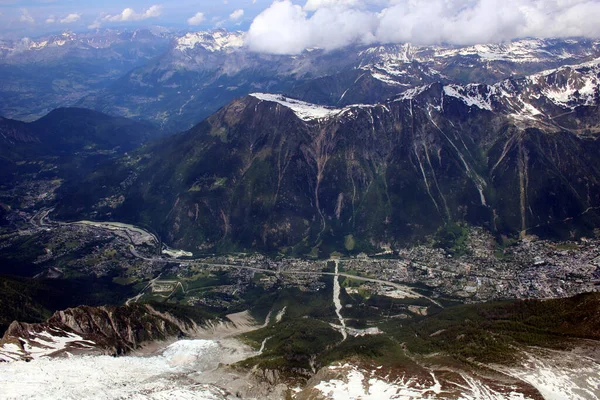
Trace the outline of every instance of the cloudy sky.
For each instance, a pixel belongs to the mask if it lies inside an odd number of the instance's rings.
[[[105,0],[0,0],[0,33],[4,35],[36,35],[68,29],[76,31],[106,27],[128,27],[159,25],[196,30],[212,29],[220,27],[248,31],[246,42],[251,49],[262,52],[294,54],[311,47],[333,49],[353,43],[390,43],[411,42],[417,44],[437,44],[442,43],[469,44],[497,42],[526,37],[600,37],[600,0],[301,0],[219,0],[215,1]]]
[[[16,36],[21,35],[31,36],[62,31],[66,29],[77,31],[100,28],[125,28],[156,25],[200,30],[221,27],[247,30],[252,18],[270,5],[272,0],[219,0],[215,1],[167,0],[0,0],[0,34]]]

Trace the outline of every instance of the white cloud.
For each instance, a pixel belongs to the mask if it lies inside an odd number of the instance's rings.
[[[309,11],[314,11],[320,8],[336,6],[352,7],[356,7],[362,4],[359,0],[308,0],[304,6],[304,10]]]
[[[197,12],[195,15],[187,20],[188,25],[193,26],[199,25],[206,20],[204,13],[200,12]]]
[[[120,14],[112,15],[107,15],[102,17],[102,21],[112,22],[137,21],[143,20],[160,16],[162,12],[162,7],[158,5],[153,5],[141,13],[137,13],[131,8],[125,8]]]
[[[158,5],[153,5],[141,13],[137,13],[131,8],[125,8],[120,14],[112,15],[108,14],[100,17],[96,19],[93,23],[88,26],[88,29],[96,29],[101,27],[103,22],[118,22],[139,21],[151,18],[159,17],[162,12],[162,6]]]
[[[525,37],[567,37],[580,36],[596,38],[600,36],[600,1],[596,0],[371,0],[308,0],[303,7],[294,4],[289,0],[276,1],[254,19],[247,36],[247,43],[251,49],[262,52],[282,54],[294,54],[311,47],[334,49],[354,43],[392,43],[411,42],[417,44],[434,44],[447,43],[464,45],[480,43],[499,42]]]
[[[229,19],[233,21],[237,21],[241,19],[242,18],[244,14],[244,10],[242,9],[238,9],[234,11],[229,15]]]
[[[301,7],[286,0],[287,1],[276,2],[257,16],[253,21],[249,29],[246,41],[250,49],[261,52],[280,54],[291,53],[299,53],[310,45],[310,29],[306,14]]]
[[[35,24],[35,20],[31,15],[27,9],[23,8],[22,10],[21,8],[21,15],[19,19],[22,22],[33,24]]]
[[[67,24],[79,21],[81,17],[81,15],[76,13],[71,13],[64,18],[59,21],[59,22],[63,24]]]
[[[45,22],[48,24],[51,24],[56,22],[56,19],[54,15],[50,15],[46,20]]]
[[[271,6],[256,17],[250,27],[247,37],[247,43],[250,49],[261,52],[280,54],[295,54],[311,47],[319,47],[327,49],[332,49],[345,46],[355,42],[362,43],[372,43],[375,39],[372,32],[377,27],[377,18],[375,14],[361,11],[353,8],[344,8],[340,6],[320,8],[309,17],[307,12],[301,7],[293,4],[288,0],[274,2]]]

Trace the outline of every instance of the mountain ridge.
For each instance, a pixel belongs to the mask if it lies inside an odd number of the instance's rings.
[[[437,82],[464,84],[471,82],[491,84],[508,77],[535,73],[567,63],[580,63],[600,56],[600,48],[595,41],[584,39],[566,41],[555,39],[514,41],[507,44],[470,46],[415,46],[408,44],[393,45],[352,46],[327,52],[320,49],[309,49],[298,55],[273,55],[251,52],[243,44],[243,33],[218,30],[210,32],[194,32],[175,39],[169,50],[158,59],[128,73],[115,84],[102,92],[82,99],[76,104],[113,114],[150,120],[170,131],[188,129],[234,99],[255,92],[268,92],[286,95],[300,100],[334,106],[345,106],[354,103],[367,103],[380,102],[419,85]]]
[[[182,313],[183,307],[175,307],[171,310],[168,306],[161,306],[162,312],[147,304],[133,304],[135,305],[87,307],[81,306],[55,312],[49,319],[41,323],[25,323],[13,321],[0,340],[0,361],[28,360],[49,356],[65,356],[69,352],[80,354],[104,354],[121,355],[129,353],[152,341],[160,341],[197,334],[206,321],[201,312],[188,310],[186,316],[175,316],[171,312]]]
[[[130,160],[113,169],[122,180],[135,175],[139,182],[123,192],[116,186],[105,195],[124,195],[123,207],[104,211],[87,202],[85,216],[122,219],[152,225],[169,243],[192,250],[247,249],[305,251],[316,246],[343,251],[346,236],[357,239],[356,251],[424,235],[453,220],[484,226],[499,234],[525,235],[535,227],[584,215],[590,221],[581,225],[586,231],[595,217],[595,209],[600,203],[600,169],[593,155],[597,148],[597,64],[557,69],[553,72],[491,85],[430,84],[383,104],[350,106],[338,109],[312,105],[277,95],[255,94],[236,100],[189,131],[177,135],[157,147],[150,146],[135,156],[134,167]],[[587,128],[575,134],[558,123],[566,112],[580,115],[578,124]],[[133,204],[148,203],[148,210],[137,211]],[[65,203],[58,213],[71,214]],[[92,190],[94,176],[85,186]],[[111,187],[103,176],[103,185]]]

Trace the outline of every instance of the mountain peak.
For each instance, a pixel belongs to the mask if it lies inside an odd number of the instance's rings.
[[[219,30],[209,31],[189,32],[184,36],[177,38],[175,47],[177,50],[184,51],[200,47],[210,52],[223,51],[237,49],[241,48],[244,44],[244,33],[239,31],[231,32],[220,28]]]

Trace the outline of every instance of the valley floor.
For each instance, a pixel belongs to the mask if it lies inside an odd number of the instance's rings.
[[[128,356],[112,357],[85,350],[94,343],[80,331],[65,334],[81,345],[53,350],[50,338],[5,338],[0,353],[6,361],[35,356],[31,361],[0,362],[0,397],[11,399],[39,398],[224,399],[241,398],[269,399],[445,399],[486,400],[507,399],[584,400],[600,398],[600,371],[598,351],[598,296],[565,297],[598,290],[600,239],[558,243],[528,239],[500,249],[492,238],[477,228],[468,228],[466,253],[454,255],[430,245],[421,245],[378,256],[332,257],[328,260],[276,258],[255,254],[236,254],[193,258],[191,253],[161,246],[156,235],[128,224],[88,222],[61,223],[48,219],[49,208],[23,218],[20,230],[5,233],[0,244],[0,257],[9,258],[24,250],[22,282],[27,290],[42,283],[51,286],[84,278],[109,282],[94,294],[126,307],[158,303],[188,310],[200,310],[214,316],[188,337],[170,342],[152,342]],[[508,299],[557,298],[549,301],[517,302]],[[28,353],[16,354],[16,340]],[[495,300],[504,302],[467,305]],[[56,346],[67,341],[57,337]],[[86,302],[86,296],[71,300]],[[23,304],[20,297],[13,304]]]

